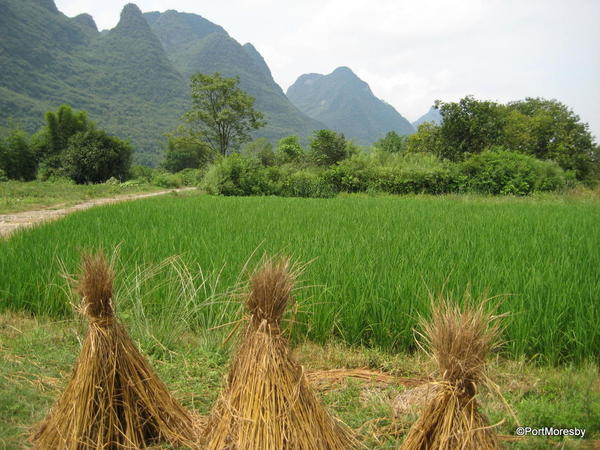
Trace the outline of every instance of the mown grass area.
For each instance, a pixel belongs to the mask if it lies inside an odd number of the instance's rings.
[[[389,351],[414,351],[413,329],[418,316],[429,314],[429,292],[443,291],[460,300],[467,290],[473,298],[495,296],[501,312],[507,312],[504,351],[512,356],[532,358],[551,363],[579,362],[598,358],[600,346],[600,280],[597,269],[600,265],[600,202],[552,202],[477,200],[460,197],[345,197],[332,199],[228,198],[204,196],[170,196],[95,208],[32,229],[20,231],[0,245],[0,308],[66,317],[71,312],[61,271],[74,272],[82,249],[120,249],[118,289],[134,293],[149,313],[147,320],[160,320],[166,307],[188,309],[190,330],[205,330],[237,319],[239,309],[226,299],[214,301],[215,296],[232,290],[246,264],[252,266],[263,252],[289,254],[301,262],[311,261],[302,277],[305,287],[298,293],[299,305],[294,315],[293,339],[301,340],[306,336],[319,344],[335,338],[352,345],[374,346]],[[142,282],[139,273],[175,254],[181,262]],[[180,305],[172,280],[186,278],[186,305]]]
[[[108,183],[88,185],[78,185],[66,182],[54,182],[32,181],[28,182],[14,181],[0,182],[0,214],[39,209],[55,206],[63,207],[95,198],[110,197],[117,195],[138,193],[155,191],[165,189],[155,186],[136,182],[132,183],[120,183],[112,184]]]
[[[488,375],[496,383],[506,402],[515,414],[515,419],[496,390],[482,389],[478,400],[492,424],[503,422],[496,428],[499,434],[513,439],[517,424],[532,426],[578,427],[586,429],[585,441],[571,438],[534,438],[503,441],[507,448],[548,448],[554,445],[579,448],[582,443],[591,449],[600,437],[600,389],[598,367],[593,365],[555,368],[534,366],[523,362],[498,359],[491,363]],[[52,321],[45,318],[32,319],[22,314],[0,314],[0,448],[13,449],[22,447],[32,426],[43,418],[66,384],[86,331],[86,325],[78,320]],[[221,333],[218,339],[208,339],[192,333],[179,335],[173,349],[160,355],[156,353],[156,337],[151,328],[144,328],[130,318],[125,321],[133,336],[160,376],[185,406],[205,415],[209,413],[223,386],[233,342],[223,345]],[[320,382],[312,384],[329,410],[356,431],[360,439],[369,449],[396,449],[417,416],[418,408],[395,414],[394,400],[408,388],[396,382],[372,382],[348,378],[335,382]],[[338,342],[320,346],[306,342],[294,348],[295,355],[308,371],[347,368],[367,368],[398,376],[420,378],[433,372],[433,364],[421,355],[391,354],[373,349],[351,348]]]

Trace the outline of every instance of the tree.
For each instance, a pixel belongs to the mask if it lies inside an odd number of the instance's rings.
[[[275,165],[276,161],[276,156],[273,150],[273,146],[269,140],[265,138],[257,138],[244,146],[242,150],[242,154],[250,156],[256,158],[262,165],[267,167]]]
[[[56,112],[48,111],[45,115],[46,125],[40,131],[34,139],[37,143],[37,151],[39,159],[49,167],[58,167],[60,163],[60,154],[68,147],[70,138],[77,133],[85,131],[94,127],[93,123],[88,121],[87,112],[83,111],[74,111],[68,104],[62,104]]]
[[[277,148],[276,152],[277,158],[281,163],[297,162],[301,160],[304,154],[304,150],[301,144],[300,145],[299,137],[294,135],[290,135],[280,139],[277,144]]]
[[[168,134],[167,149],[162,165],[165,169],[173,173],[189,168],[197,169],[205,166],[213,159],[214,153],[205,142],[189,132],[185,127],[179,127],[174,134]]]
[[[375,142],[374,146],[382,151],[393,153],[401,153],[405,150],[406,137],[398,135],[395,131],[389,131],[385,137]]]
[[[37,170],[37,158],[30,145],[26,133],[19,129],[14,129],[8,136],[5,143],[0,142],[0,169],[7,178],[28,181],[35,179]]]
[[[192,109],[183,116],[189,125],[191,133],[206,142],[214,152],[223,155],[228,155],[233,149],[238,149],[241,144],[250,140],[250,132],[264,126],[263,114],[253,108],[254,98],[238,88],[239,78],[224,78],[218,72],[211,75],[199,73],[191,77]]]
[[[322,129],[315,132],[313,138],[310,143],[311,156],[317,165],[332,165],[348,157],[350,153],[346,144],[346,140],[343,134],[339,134],[331,130]]]
[[[506,107],[491,101],[480,101],[471,96],[466,96],[458,102],[443,103],[436,100],[435,106],[441,111],[443,121],[440,127],[441,147],[439,156],[454,161],[460,161],[472,154],[480,153],[488,147],[502,144],[502,140],[506,114]]]
[[[440,134],[440,126],[439,126],[432,122],[425,122],[419,125],[417,132],[407,137],[405,146],[408,153],[431,153],[441,157],[442,153],[442,142]]]
[[[548,159],[553,160],[566,170],[573,170],[579,180],[587,177],[594,171],[595,145],[587,124],[581,122],[579,116],[562,103],[555,100],[548,100],[540,98],[526,98],[525,100],[512,102],[507,105],[508,111],[504,135],[504,144],[507,148],[532,155],[540,159]]]
[[[122,180],[128,178],[131,161],[132,149],[127,142],[107,134],[101,130],[91,129],[86,131],[77,133],[70,138],[68,147],[61,155],[62,168],[67,175],[79,184],[104,182],[112,177]]]

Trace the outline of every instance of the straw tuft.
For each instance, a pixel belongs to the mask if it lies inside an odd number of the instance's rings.
[[[200,422],[197,417],[183,408],[155,373],[131,340],[122,324],[113,316],[112,299],[112,286],[114,272],[103,253],[93,255],[84,255],[75,288],[82,298],[81,312],[89,319],[89,327],[78,360],[65,390],[33,435],[31,440],[35,448],[66,450],[117,449],[139,449],[165,442],[174,445],[181,445],[191,448],[197,447],[200,436]]]
[[[85,315],[92,319],[112,318],[113,314],[112,298],[114,275],[114,270],[111,263],[109,263],[104,253],[101,251],[96,254],[87,253],[83,254],[79,276],[76,285],[76,290],[82,299],[82,305]]]
[[[346,426],[329,415],[310,387],[303,369],[292,356],[287,341],[282,335],[279,324],[286,306],[291,300],[297,272],[286,257],[277,261],[267,260],[251,275],[246,304],[252,315],[230,369],[225,390],[212,411],[207,428],[208,450],[337,450],[358,448],[359,444]]]
[[[485,361],[490,352],[496,347],[501,328],[498,318],[486,310],[486,300],[475,306],[466,306],[463,310],[445,298],[439,298],[437,302],[432,302],[432,316],[430,321],[421,320],[423,345],[438,366],[441,379],[437,384],[436,394],[423,410],[420,417],[410,430],[402,448],[408,450],[438,449],[442,450],[463,449],[468,450],[485,449],[499,449],[499,444],[496,434],[483,415],[479,412],[476,398],[477,388],[484,377]]]
[[[271,324],[276,324],[278,325],[285,311],[286,307],[291,300],[291,296],[296,278],[296,273],[291,267],[289,258],[282,258],[276,261],[272,259],[268,259],[250,276],[250,291],[246,303],[248,310],[251,312],[255,325],[259,324],[264,320]]]

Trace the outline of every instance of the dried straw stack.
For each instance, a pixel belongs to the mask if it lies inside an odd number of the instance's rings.
[[[479,412],[476,399],[477,387],[482,380],[486,357],[495,348],[500,331],[499,318],[486,311],[486,301],[476,306],[465,307],[463,311],[448,300],[440,298],[436,304],[432,304],[432,318],[430,322],[420,320],[423,331],[421,336],[428,351],[437,364],[442,378],[435,397],[424,409],[419,419],[412,427],[402,447],[406,450],[426,449],[445,450],[476,450],[499,449],[499,443],[493,429]]]
[[[37,449],[138,449],[162,442],[196,448],[200,434],[197,420],[177,402],[140,353],[114,314],[112,300],[113,270],[102,252],[96,255],[83,255],[80,275],[76,285],[76,290],[82,298],[81,311],[89,320],[89,329],[70,380],[64,392],[32,437],[32,442]]]
[[[246,304],[251,314],[246,330],[230,370],[225,391],[213,409],[207,429],[208,448],[218,450],[286,450],[290,449],[315,450],[353,449],[359,447],[349,429],[328,414],[309,386],[303,368],[292,357],[288,344],[280,329],[280,321],[287,305],[292,299],[292,292],[297,274],[288,259],[283,258],[277,261],[267,260],[252,274]]]

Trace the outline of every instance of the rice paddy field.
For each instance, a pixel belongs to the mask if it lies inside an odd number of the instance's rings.
[[[545,201],[472,197],[385,197],[351,196],[331,199],[251,198],[227,198],[202,195],[178,195],[98,207],[16,233],[0,244],[0,308],[59,319],[72,317],[71,299],[63,273],[74,273],[83,249],[103,249],[110,253],[118,247],[117,304],[124,318],[134,317],[140,326],[164,327],[164,338],[159,347],[169,347],[173,334],[188,332],[215,333],[240,318],[239,303],[231,293],[239,290],[244,269],[255,265],[263,254],[283,253],[306,265],[296,308],[288,315],[287,328],[294,342],[307,340],[321,344],[332,341],[390,352],[415,351],[414,328],[419,316],[430,314],[430,295],[442,291],[459,301],[487,299],[505,314],[502,351],[506,356],[555,365],[599,361],[600,345],[600,201],[567,201],[559,197]]]

